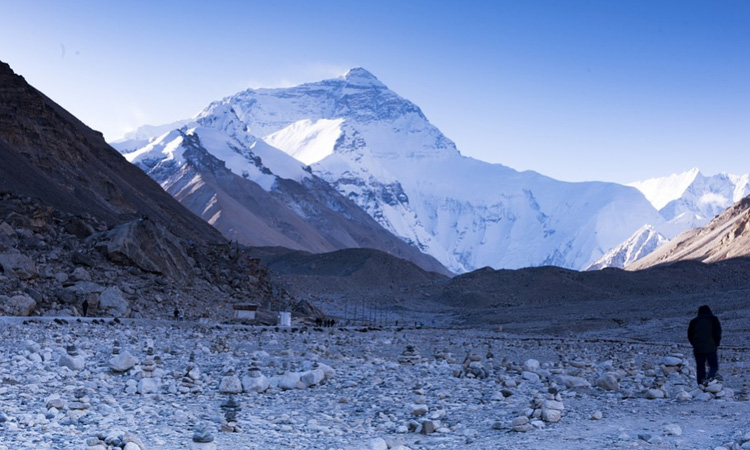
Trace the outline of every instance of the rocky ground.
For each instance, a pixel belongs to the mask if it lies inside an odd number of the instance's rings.
[[[721,350],[722,381],[701,388],[694,383],[693,364],[685,343],[662,339],[646,342],[589,334],[577,337],[525,336],[504,332],[456,329],[275,328],[232,326],[200,322],[57,318],[4,318],[0,332],[0,434],[0,449],[178,449],[189,448],[252,449],[287,448],[314,449],[419,449],[617,448],[734,449],[750,447],[747,347],[733,346]]]

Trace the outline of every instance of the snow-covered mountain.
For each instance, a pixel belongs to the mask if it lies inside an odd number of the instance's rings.
[[[639,270],[648,268],[656,265],[687,260],[709,263],[736,258],[745,258],[750,257],[750,196],[746,196],[714,218],[704,227],[685,231],[676,238],[645,257],[628,266],[627,270]]]
[[[649,225],[645,225],[628,238],[626,241],[612,249],[585,270],[596,270],[608,267],[623,268],[631,264],[637,260],[651,253],[669,241],[667,238],[655,230],[653,226]]]
[[[329,184],[310,173],[308,168],[293,158],[246,133],[233,119],[229,110],[220,121],[204,118],[189,122],[154,139],[141,148],[125,155],[127,159],[141,168],[184,205],[218,229],[228,239],[250,246],[280,246],[319,253],[348,248],[375,248],[415,263],[424,269],[445,274],[450,273],[435,260],[393,236],[357,206],[333,189]]]
[[[750,193],[750,174],[734,175],[723,173],[705,177],[699,170],[695,168],[683,173],[631,183],[629,185],[639,189],[660,213],[667,223],[660,227],[660,232],[672,237],[688,229],[702,227],[717,215]]]
[[[275,146],[310,167],[313,172],[358,205],[386,229],[456,272],[468,271],[487,266],[502,268],[551,265],[580,269],[589,265],[645,224],[660,225],[665,221],[637,189],[616,184],[596,182],[574,183],[561,182],[530,171],[524,172],[462,156],[454,144],[429,122],[418,107],[390,90],[367,70],[357,68],[338,78],[282,89],[250,89],[211,104],[180,130],[199,135],[204,148],[221,159],[227,157],[224,143],[202,137],[200,127],[220,131],[246,148],[266,146],[269,155],[259,157],[272,173],[279,173],[289,161],[274,156],[280,166],[266,162]],[[117,148],[145,154],[152,143],[142,145],[145,130],[140,130],[139,141],[127,140],[115,144]],[[262,175],[248,172],[247,177],[254,180]],[[261,184],[266,190],[274,185]],[[230,152],[243,153],[236,148]]]
[[[629,185],[639,189],[659,212],[664,220],[656,229],[650,225],[645,226],[624,242],[612,249],[588,268],[590,270],[612,267],[622,268],[631,265],[637,260],[644,257],[684,231],[702,227],[717,215],[750,193],[750,175],[734,175],[723,173],[711,176],[704,176],[696,167],[687,172],[630,183]]]

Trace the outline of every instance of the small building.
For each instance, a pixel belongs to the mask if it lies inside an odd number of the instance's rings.
[[[256,312],[258,309],[259,305],[255,304],[245,303],[241,303],[237,304],[233,304],[232,306],[234,314],[233,315],[233,319],[238,320],[254,320],[256,317]]]
[[[285,327],[290,327],[291,325],[291,312],[279,312],[279,317],[278,326]]]

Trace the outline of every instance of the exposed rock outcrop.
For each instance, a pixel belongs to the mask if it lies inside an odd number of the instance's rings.
[[[178,238],[168,231],[164,226],[146,218],[141,218],[118,226],[107,232],[100,241],[96,244],[96,248],[104,254],[112,261],[119,264],[136,266],[142,270],[149,272],[166,275],[173,279],[182,280],[188,277],[192,272],[193,263],[187,255]]]

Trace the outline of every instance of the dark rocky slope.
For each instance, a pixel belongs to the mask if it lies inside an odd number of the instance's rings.
[[[117,224],[145,215],[164,224],[176,235],[201,242],[218,243],[224,241],[219,233],[199,218],[185,209],[144,173],[130,164],[105,142],[101,134],[89,128],[65,110],[31,86],[20,76],[15,74],[7,64],[0,62],[0,167],[0,191],[43,199],[46,205],[73,214],[87,214],[110,225]]]
[[[175,307],[185,310],[188,317],[226,319],[232,315],[231,304],[239,302],[260,302],[265,310],[275,310],[295,304],[293,299],[271,282],[265,270],[222,237],[216,230],[182,206],[138,168],[133,166],[103,140],[101,134],[92,130],[28,84],[5,64],[0,62],[0,313],[18,315],[41,314],[78,315],[85,300],[92,314],[111,316],[170,317]]]

